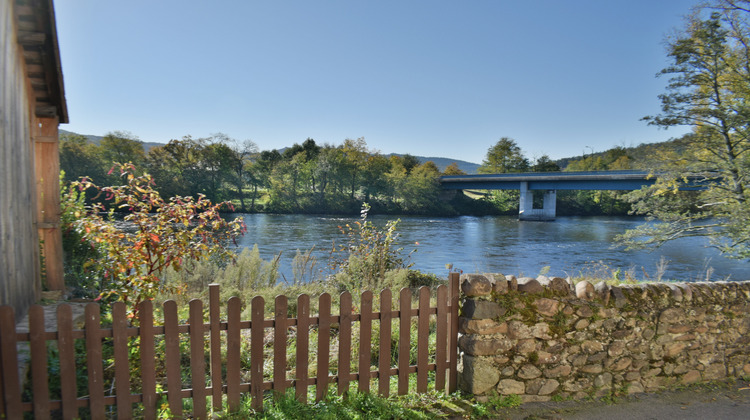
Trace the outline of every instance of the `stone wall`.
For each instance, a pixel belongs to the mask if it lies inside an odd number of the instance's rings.
[[[525,401],[546,401],[554,398],[576,398],[651,392],[675,385],[750,375],[750,282],[680,283],[664,283],[609,286],[603,282],[596,285],[583,281],[574,285],[561,278],[518,278],[496,274],[466,274],[461,277],[462,306],[459,321],[459,388],[481,398],[496,394],[502,395],[517,394]]]

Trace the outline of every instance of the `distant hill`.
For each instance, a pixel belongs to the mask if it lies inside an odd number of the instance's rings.
[[[475,163],[461,160],[442,157],[433,157],[415,156],[419,161],[422,164],[428,161],[432,161],[438,168],[441,172],[445,171],[446,167],[455,162],[459,169],[469,174],[476,174],[480,165]],[[394,156],[403,157],[404,154],[391,153],[386,156]]]
[[[103,136],[99,136],[86,134],[81,134],[60,129],[59,131],[59,135],[81,135],[87,138],[88,141],[94,144],[99,145]],[[148,142],[142,142],[145,152],[147,152],[153,147],[164,146],[164,143]]]
[[[675,152],[679,155],[683,153],[687,148],[687,143],[689,142],[691,134],[688,134],[682,137],[662,142],[652,143],[643,143],[636,146],[614,148],[584,156],[583,155],[559,159],[555,161],[563,170],[572,162],[586,158],[595,157],[605,157],[609,151],[616,149],[621,149],[630,159],[636,169],[650,169],[658,162],[659,157],[669,152]]]

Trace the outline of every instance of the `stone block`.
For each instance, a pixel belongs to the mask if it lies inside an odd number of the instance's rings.
[[[476,356],[486,356],[495,355],[500,352],[508,350],[512,347],[511,341],[506,338],[496,338],[486,339],[476,335],[463,335],[458,339],[459,348],[469,355]]]
[[[579,319],[574,325],[574,329],[580,331],[585,329],[590,325],[590,321],[587,319]]]
[[[489,273],[484,275],[491,281],[492,287],[492,291],[499,294],[504,294],[508,292],[509,288],[509,282],[503,274],[497,273]]]
[[[624,377],[626,381],[637,381],[641,379],[641,376],[639,372],[637,371],[629,371],[631,372],[627,372]]]
[[[540,377],[542,374],[541,370],[535,366],[530,364],[525,364],[527,365],[522,366],[518,373],[518,377],[524,379],[534,379]]]
[[[511,379],[504,379],[499,381],[497,385],[497,390],[498,394],[503,395],[523,395],[526,391],[524,382]]]
[[[561,358],[559,354],[555,354],[544,351],[540,351],[536,354],[538,354],[538,364],[548,364],[557,363]]]
[[[563,296],[568,296],[572,294],[572,289],[570,283],[566,280],[560,277],[551,277],[548,287],[553,290],[556,295]]]
[[[532,338],[531,328],[522,322],[518,321],[510,321],[508,324],[508,334],[510,338],[515,339],[525,339]]]
[[[464,294],[469,297],[488,296],[492,290],[492,285],[489,279],[483,275],[477,274],[462,274],[460,279],[461,289]]]
[[[478,334],[482,335],[503,334],[508,333],[508,326],[506,322],[500,323],[491,319],[477,319],[477,320],[460,317],[459,320],[459,331],[463,334]]]
[[[722,379],[726,377],[726,368],[723,364],[719,363],[715,363],[706,367],[703,373],[703,380],[717,380]]]
[[[677,286],[673,284],[669,284],[668,283],[667,288],[668,286],[671,292],[671,297],[677,302],[682,302],[683,298],[682,290]]]
[[[638,381],[628,382],[628,388],[627,392],[629,396],[630,395],[640,393],[644,393],[645,391],[644,387],[642,383]]]
[[[537,309],[537,313],[547,317],[553,317],[558,311],[560,302],[556,300],[545,298],[539,298],[534,301],[534,305],[535,305]]]
[[[610,286],[606,282],[602,281],[594,285],[595,291],[598,296],[602,301],[605,306],[608,305],[610,298]]]
[[[626,342],[622,341],[617,341],[610,343],[610,344],[607,350],[608,355],[613,357],[621,355],[625,350],[626,348]]]
[[[495,302],[472,299],[465,299],[462,309],[463,316],[472,319],[495,319],[505,314],[507,310],[499,304]]]
[[[584,373],[595,374],[601,373],[603,370],[603,366],[600,364],[588,364],[590,365],[585,365],[580,367],[579,370]]]
[[[572,371],[572,367],[568,365],[560,365],[549,369],[545,369],[543,373],[545,377],[549,378],[553,378],[564,377],[570,375]]]
[[[664,356],[670,358],[674,358],[683,352],[687,345],[683,342],[674,342],[664,346]]]
[[[611,287],[610,292],[611,298],[614,302],[615,307],[619,309],[625,306],[628,302],[627,298],[623,292],[622,288],[618,287]]]
[[[593,316],[594,315],[594,311],[591,306],[587,305],[582,305],[576,310],[577,315],[581,317],[582,318],[589,318]]]
[[[676,323],[685,319],[686,315],[681,308],[666,308],[659,316],[659,323]]]
[[[518,281],[516,277],[517,276],[511,275],[510,276],[506,276],[506,278],[508,282],[509,290],[513,291],[517,291],[518,289]]]
[[[476,395],[481,395],[488,391],[497,385],[500,378],[500,374],[496,368],[489,360],[464,354],[462,357],[462,362],[460,366],[459,375],[461,379],[460,383],[464,391]]]
[[[523,277],[518,279],[518,291],[530,294],[540,294],[544,292],[544,287],[536,279],[528,277]]]
[[[594,382],[594,386],[599,388],[606,389],[610,389],[612,386],[612,381],[613,377],[611,373],[605,372],[595,378]]]
[[[604,345],[602,342],[593,340],[587,340],[581,343],[581,351],[588,354],[591,354],[603,351],[604,349]]]
[[[560,388],[560,384],[557,380],[553,379],[546,379],[538,391],[536,395],[549,395],[553,393]]]
[[[548,340],[552,338],[549,332],[549,324],[542,322],[543,323],[538,323],[531,327],[530,331],[532,336],[539,339],[543,339]]]
[[[609,368],[611,370],[617,372],[622,371],[628,368],[632,365],[632,359],[629,357],[623,357],[621,358],[616,360]]]
[[[519,340],[515,347],[517,353],[524,354],[524,355],[528,354],[537,350],[537,344],[536,339],[530,338],[528,339],[523,339]]]
[[[701,375],[699,371],[697,370],[691,370],[686,373],[680,378],[680,382],[683,384],[690,384],[698,382],[701,380]]]
[[[577,298],[584,300],[593,300],[596,295],[594,287],[590,282],[584,280],[579,282],[575,286],[575,293]]]
[[[692,330],[692,326],[685,324],[678,324],[676,325],[669,325],[667,328],[667,332],[673,334],[681,334]]]

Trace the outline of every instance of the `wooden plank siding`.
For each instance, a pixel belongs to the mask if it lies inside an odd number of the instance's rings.
[[[2,171],[0,178],[0,304],[13,304],[19,316],[33,303],[38,295],[39,263],[39,240],[35,227],[35,215],[34,154],[31,129],[33,118],[31,111],[33,105],[29,100],[27,80],[25,75],[22,48],[17,42],[13,7],[11,2],[3,0],[0,4],[0,77],[0,110],[2,114],[0,128],[0,167]]]
[[[88,304],[84,330],[74,330],[69,307],[61,305],[58,314],[58,332],[45,332],[41,307],[33,306],[29,333],[16,333],[13,308],[0,306],[0,417],[14,418],[31,411],[36,418],[75,418],[84,414],[93,418],[155,418],[162,405],[169,407],[172,415],[207,419],[213,412],[238,409],[241,395],[249,396],[252,408],[262,409],[265,394],[282,395],[290,392],[302,401],[323,399],[330,390],[342,393],[352,390],[369,391],[372,382],[381,396],[390,395],[392,378],[399,394],[428,391],[428,372],[434,372],[434,389],[452,392],[456,389],[451,383],[456,371],[451,322],[458,311],[451,291],[457,291],[458,273],[450,276],[450,287],[442,285],[435,290],[421,288],[417,294],[416,305],[412,305],[412,294],[409,289],[402,289],[397,311],[391,305],[391,290],[379,293],[379,307],[374,307],[373,292],[367,291],[360,296],[360,313],[353,313],[352,296],[346,291],[340,297],[340,314],[332,313],[332,297],[325,293],[318,298],[317,313],[310,313],[310,297],[304,294],[297,299],[296,313],[291,312],[287,296],[276,297],[270,319],[265,317],[265,300],[257,296],[249,302],[250,321],[240,320],[241,301],[233,297],[222,307],[218,300],[218,285],[211,285],[208,309],[199,299],[190,301],[187,323],[179,324],[176,302],[167,300],[162,307],[164,325],[154,325],[154,305],[143,302],[132,325],[123,303],[113,304],[111,328],[99,325],[99,306]],[[17,343],[31,342],[31,397],[22,397],[20,380],[16,367]],[[62,389],[50,391],[47,372],[49,345],[56,345],[59,351],[58,363]],[[392,365],[392,327],[400,328],[397,360]],[[76,391],[76,377],[88,375],[87,388]],[[103,366],[102,353],[114,356],[114,366]],[[431,347],[428,338],[432,327],[438,340]],[[106,387],[102,375],[103,369],[108,370],[107,380],[115,385]],[[416,375],[416,389],[409,389],[410,375]],[[410,347],[414,341],[417,345],[415,362]],[[293,369],[286,365],[290,357],[297,362]],[[183,409],[186,398],[192,401],[187,412]],[[433,307],[430,302],[433,297],[439,300]],[[55,400],[50,399],[51,392],[57,392]],[[360,344],[352,349],[354,338]],[[330,363],[336,355],[339,363]],[[296,346],[289,345],[295,338]]]
[[[0,166],[2,173],[0,180],[0,304],[12,304],[20,316],[40,296],[43,278],[49,290],[63,290],[62,241],[59,224],[60,218],[58,134],[58,124],[68,122],[55,24],[54,11],[51,0],[5,0],[0,3],[0,122]]]

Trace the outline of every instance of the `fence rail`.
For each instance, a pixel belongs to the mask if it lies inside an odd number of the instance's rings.
[[[258,295],[250,301],[250,320],[241,320],[241,301],[238,297],[229,298],[223,320],[218,285],[209,287],[208,324],[204,318],[204,303],[196,298],[190,302],[187,324],[179,324],[177,304],[169,299],[162,305],[164,325],[154,325],[154,308],[150,301],[142,302],[137,314],[137,327],[131,327],[125,304],[119,302],[112,305],[112,328],[102,328],[99,305],[92,303],[85,306],[84,329],[74,329],[71,307],[63,304],[57,308],[57,331],[45,331],[43,307],[36,305],[29,310],[29,333],[17,333],[13,307],[0,306],[0,413],[7,418],[21,418],[24,412],[32,412],[37,419],[47,419],[54,411],[66,419],[79,417],[79,408],[85,408],[93,419],[109,417],[115,412],[118,418],[132,418],[136,404],[137,415],[156,419],[159,401],[165,397],[172,415],[183,416],[183,400],[192,399],[192,415],[197,418],[208,417],[207,396],[214,411],[223,411],[223,396],[230,411],[237,411],[242,394],[250,394],[252,408],[261,409],[265,392],[281,395],[292,387],[298,400],[307,401],[309,387],[314,386],[316,400],[322,399],[334,383],[340,395],[356,382],[358,391],[370,392],[371,380],[377,380],[377,393],[389,396],[391,377],[397,377],[397,394],[409,393],[409,375],[416,374],[416,392],[427,392],[429,372],[434,371],[435,390],[456,390],[458,295],[458,273],[449,275],[449,286],[439,285],[435,307],[430,306],[430,288],[419,288],[417,308],[412,308],[412,291],[401,289],[397,309],[392,308],[392,292],[387,289],[380,293],[379,311],[373,311],[374,293],[366,290],[361,296],[359,313],[355,313],[351,293],[340,294],[339,315],[331,315],[331,296],[326,293],[319,297],[317,316],[310,313],[310,296],[301,294],[296,301],[296,317],[289,317],[289,302],[287,296],[276,296],[272,319],[265,319],[265,300]],[[24,381],[18,373],[18,348],[27,343],[30,355],[30,400],[22,398]],[[59,369],[59,399],[50,400],[50,346],[56,344]],[[112,388],[106,393],[104,371],[105,347],[114,358]],[[317,359],[314,375],[310,376],[311,333],[317,329]],[[289,369],[287,343],[293,329],[296,339],[295,368]],[[397,365],[391,365],[393,323],[399,327]],[[373,322],[379,322],[377,365],[372,366]],[[88,382],[88,395],[77,395],[77,376],[83,371]],[[416,364],[410,364],[411,333],[416,333],[417,353]],[[430,350],[428,339],[431,318],[436,326],[436,345]],[[272,354],[273,371],[264,378],[266,353]],[[359,324],[359,347],[353,348],[353,325]],[[330,365],[332,343],[339,356],[336,365]],[[241,350],[249,342],[249,363]],[[131,377],[134,363],[141,366],[136,377]],[[183,383],[184,370],[189,370],[189,383]],[[163,350],[163,370],[156,366]],[[249,380],[241,368],[249,364]],[[334,328],[338,330],[334,344],[331,339]],[[353,362],[352,354],[356,349],[359,358]],[[416,332],[412,328],[412,318],[416,318]],[[133,347],[138,349],[136,357],[131,354]],[[158,378],[157,370],[165,374]]]

